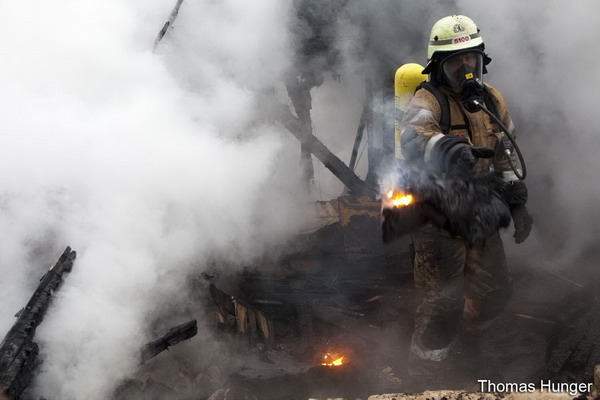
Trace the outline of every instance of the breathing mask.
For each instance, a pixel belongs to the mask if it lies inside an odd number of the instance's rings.
[[[479,109],[473,103],[473,99],[483,103],[484,92],[482,81],[484,62],[484,55],[482,51],[478,49],[467,49],[452,54],[441,61],[441,69],[446,83],[453,92],[460,95],[461,100],[469,112],[475,112]]]

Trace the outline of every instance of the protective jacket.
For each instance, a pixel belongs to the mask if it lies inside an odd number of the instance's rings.
[[[500,127],[482,110],[472,113],[468,112],[455,94],[442,87],[441,91],[446,95],[449,104],[450,118],[449,134],[466,137],[473,146],[480,147],[486,147],[496,150],[496,156],[491,159],[480,159],[475,166],[474,171],[498,170],[503,172],[506,181],[516,180],[516,177],[504,155],[501,139],[502,135]],[[401,151],[405,158],[410,162],[422,160],[428,162],[435,151],[435,144],[444,134],[439,123],[442,113],[441,106],[435,96],[428,90],[421,88],[415,93],[403,118],[401,136]],[[499,117],[508,129],[510,134],[515,137],[514,126],[506,103],[501,93],[491,86],[485,84],[490,93]]]

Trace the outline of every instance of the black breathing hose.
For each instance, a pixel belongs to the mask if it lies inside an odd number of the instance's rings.
[[[527,174],[525,161],[519,148],[515,141],[509,133],[506,127],[499,118],[498,118],[490,111],[486,108],[477,100],[472,100],[473,104],[490,116],[500,127],[502,129],[503,133],[502,139],[504,147],[504,153],[513,171],[519,180],[524,180]],[[512,157],[511,146],[515,150],[522,168],[522,171],[519,170]]]

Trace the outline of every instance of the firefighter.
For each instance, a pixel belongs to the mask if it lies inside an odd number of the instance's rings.
[[[524,183],[518,179],[505,156],[501,130],[476,104],[483,104],[502,121],[514,139],[514,127],[505,100],[499,91],[482,81],[491,60],[485,52],[483,39],[477,26],[469,17],[453,14],[439,20],[432,27],[428,49],[428,63],[422,74],[429,74],[429,80],[421,85],[410,102],[401,124],[401,149],[406,161],[413,164],[436,168],[447,174],[481,174],[493,170],[502,172],[505,183],[505,201],[509,205],[515,229],[515,239],[518,244],[526,239],[531,229],[532,219],[526,208],[527,190]],[[413,231],[412,236],[415,249],[414,272],[416,286],[422,289],[424,297],[417,310],[410,352],[409,373],[414,376],[438,376],[443,372],[450,348],[462,324],[475,330],[503,310],[511,295],[511,284],[502,242],[497,231],[486,239],[483,245],[471,246],[462,238],[445,229],[428,223]]]

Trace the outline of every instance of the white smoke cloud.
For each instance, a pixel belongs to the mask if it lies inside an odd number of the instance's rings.
[[[0,6],[7,34],[2,46],[6,56],[1,68],[0,119],[4,138],[0,151],[4,167],[0,172],[0,222],[6,235],[0,246],[0,272],[3,301],[0,305],[0,331],[8,331],[14,314],[25,302],[43,273],[42,264],[55,260],[67,243],[78,251],[78,259],[37,334],[45,361],[36,382],[36,392],[52,399],[101,399],[109,397],[112,390],[136,367],[136,352],[148,338],[147,326],[152,312],[179,295],[186,274],[215,254],[233,264],[259,256],[267,246],[287,239],[302,226],[302,191],[298,183],[297,159],[285,157],[291,146],[286,132],[261,122],[255,94],[279,85],[290,55],[287,33],[290,1],[272,0],[254,4],[237,0],[184,2],[174,28],[152,54],[152,44],[173,6],[159,1],[120,2],[109,0],[75,3],[61,0],[49,2],[5,3]]]

